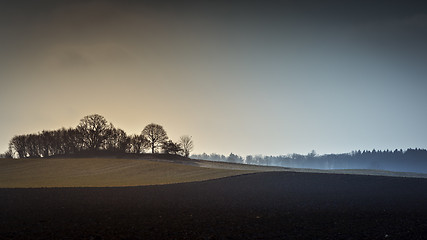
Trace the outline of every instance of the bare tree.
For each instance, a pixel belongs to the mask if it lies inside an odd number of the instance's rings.
[[[183,151],[185,157],[187,157],[189,156],[191,151],[193,150],[194,146],[191,136],[185,135],[180,137],[180,145]]]
[[[141,135],[133,135],[128,137],[129,138],[129,142],[127,152],[132,153],[143,153],[145,148],[149,147],[149,143],[145,136]]]
[[[96,114],[86,116],[82,119],[81,119],[77,129],[80,133],[82,137],[83,144],[85,149],[94,150],[98,150],[106,140],[108,138],[108,134],[110,127],[109,123],[108,125],[106,120],[103,116]]]
[[[164,130],[162,126],[157,124],[151,123],[144,128],[142,132],[142,135],[146,137],[151,147],[152,153],[155,153],[156,148],[160,147],[168,138],[166,131]]]
[[[18,155],[18,158],[22,158],[26,157],[25,141],[26,139],[25,135],[15,135],[11,140],[9,144],[9,149],[15,153],[19,154]]]
[[[9,159],[13,158],[12,155],[12,151],[10,148],[2,154],[0,154],[0,158],[4,158]]]
[[[164,153],[169,154],[173,154],[175,155],[183,151],[182,150],[180,143],[175,143],[171,140],[168,140],[162,144],[162,149]]]
[[[66,153],[71,154],[73,154],[79,152],[81,149],[82,142],[81,141],[82,138],[80,132],[76,129],[70,128],[65,130],[65,140],[64,138],[66,149]]]
[[[111,123],[110,126],[108,130],[107,131],[107,138],[104,144],[103,148],[107,150],[114,151],[116,151],[124,153],[126,150],[127,146],[129,142],[129,139],[126,134],[123,130],[119,128],[115,128]]]
[[[97,114],[93,114],[82,118],[76,128],[63,128],[56,130],[43,131],[35,134],[17,135],[10,140],[8,152],[0,156],[3,157],[33,158],[75,154],[87,150],[91,152],[95,152],[99,150],[104,150],[125,153],[143,153],[145,149],[151,149],[152,153],[163,151],[170,154],[181,154],[188,157],[193,148],[193,142],[190,136],[182,136],[179,142],[168,141],[167,133],[161,125],[152,123],[146,126],[140,135],[127,136],[126,132],[121,129],[115,127],[102,116]]]

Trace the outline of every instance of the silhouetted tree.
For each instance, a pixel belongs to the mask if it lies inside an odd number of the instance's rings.
[[[52,139],[52,135],[50,131],[42,131],[39,135],[40,140],[39,143],[39,149],[42,157],[48,157],[53,150],[52,148],[52,144],[53,140]]]
[[[49,144],[51,145],[52,149],[51,155],[60,155],[65,153],[64,148],[64,135],[63,133],[60,129],[58,130],[51,131],[51,141],[53,141]]]
[[[15,135],[11,140],[9,144],[9,148],[15,153],[17,153],[19,158],[23,158],[26,157],[26,147],[25,143],[26,137],[23,135]]]
[[[180,144],[183,151],[184,156],[187,157],[189,156],[191,151],[193,150],[194,146],[193,142],[191,138],[191,136],[185,135],[180,137]]]
[[[12,154],[11,149],[8,149],[8,150],[3,153],[4,154],[0,154],[0,158],[6,158],[7,159],[12,158]]]
[[[181,152],[182,150],[182,149],[179,143],[175,143],[171,140],[167,141],[162,144],[162,149],[164,153],[169,154],[177,154]]]
[[[164,130],[162,126],[157,124],[151,123],[144,128],[142,132],[142,135],[146,137],[149,142],[152,152],[153,153],[155,153],[156,148],[159,148],[168,138],[166,131]]]
[[[116,128],[111,124],[110,123],[110,127],[107,129],[106,134],[106,139],[103,148],[107,150],[114,151],[116,151],[124,153],[126,150],[129,143],[129,140],[126,134],[122,129]]]
[[[129,137],[129,142],[127,150],[127,152],[132,153],[138,153],[136,154],[143,153],[145,149],[145,148],[149,147],[149,141],[142,135],[133,135]]]
[[[39,139],[38,135],[34,134],[27,134],[29,135],[25,135],[25,153],[26,157],[34,158],[36,157],[40,157],[38,149],[39,143]]]
[[[92,114],[94,115],[89,115],[80,120],[80,122],[77,128],[81,135],[84,149],[94,150],[98,150],[105,142],[108,137],[108,134],[110,130],[110,125],[107,124],[107,120],[102,116],[97,114]]]
[[[80,133],[77,129],[71,128],[67,129],[63,129],[64,133],[64,138],[65,154],[73,154],[78,152],[81,151],[83,146],[82,137]]]
[[[11,139],[9,144],[10,154],[15,157],[21,158],[30,157],[45,157],[57,155],[67,155],[77,153],[81,151],[88,150],[92,151],[103,150],[115,151],[125,153],[143,153],[146,148],[150,147],[153,154],[157,149],[163,145],[168,139],[166,132],[161,125],[154,124],[150,124],[145,127],[141,135],[128,136],[122,129],[116,128],[103,117],[97,114],[85,116],[80,122],[76,128],[71,128],[67,129],[63,128],[56,130],[47,131],[45,130],[36,134],[19,135],[15,136]],[[179,143],[168,142],[165,148],[167,153],[175,153],[182,152]],[[191,138],[185,142],[188,155],[192,148],[192,143]],[[7,156],[3,153],[2,157]]]

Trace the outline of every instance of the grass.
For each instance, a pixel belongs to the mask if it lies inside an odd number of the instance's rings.
[[[207,180],[249,173],[256,172],[255,170],[215,169],[188,165],[171,161],[162,161],[134,159],[94,158],[66,158],[62,159],[0,159],[0,188],[26,188],[49,187],[85,187],[130,186],[155,185],[188,182]]]

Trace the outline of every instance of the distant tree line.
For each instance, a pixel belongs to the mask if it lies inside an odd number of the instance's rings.
[[[194,146],[191,137],[186,135],[181,137],[179,142],[174,142],[168,138],[167,133],[161,125],[152,123],[146,126],[139,135],[127,135],[124,130],[115,127],[102,116],[97,114],[93,114],[82,118],[76,128],[62,128],[57,130],[47,131],[45,130],[39,133],[14,136],[10,141],[8,151],[0,156],[4,158],[32,158],[47,157],[59,155],[70,155],[80,153],[94,153],[102,151],[117,153],[127,153],[140,154],[148,150],[152,153],[179,154],[188,157]]]
[[[386,150],[382,151],[373,149],[372,151],[354,151],[350,153],[318,155],[313,151],[306,155],[300,154],[293,154],[278,156],[249,155],[244,158],[232,153],[228,156],[213,153],[209,155],[205,153],[201,154],[192,154],[191,158],[215,161],[231,162],[245,164],[299,168],[326,169],[369,169],[395,171],[420,172],[427,173],[427,150],[416,148],[415,149],[399,150]]]

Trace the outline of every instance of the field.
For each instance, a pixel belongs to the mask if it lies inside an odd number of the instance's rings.
[[[1,162],[0,178],[2,186],[0,190],[0,239],[427,239],[427,179],[412,177],[367,176],[375,174],[397,174],[393,173],[364,172],[363,175],[309,172],[315,170],[297,170],[239,165],[196,161],[173,161],[154,159],[139,160],[135,159],[92,158],[88,159],[63,159],[9,160]],[[109,186],[128,186],[122,187],[104,187]]]
[[[102,158],[65,158],[59,159],[55,158],[49,159],[0,159],[0,188],[27,188],[50,187],[104,187],[137,186],[156,185],[200,181],[258,172],[281,171],[301,172],[310,173],[332,173],[347,174],[412,177],[425,178],[427,174],[405,173],[382,171],[352,170],[334,170],[294,169],[236,164],[188,159],[189,160],[166,159],[145,157],[144,159]]]
[[[73,159],[65,158],[63,159],[4,159],[0,160],[0,188],[67,187],[100,187],[123,186],[136,186],[165,184],[186,182],[199,181],[255,172],[257,171],[274,169],[275,168],[242,167],[239,169],[209,168],[198,161],[183,161],[156,159],[132,159],[110,158],[77,158]]]

